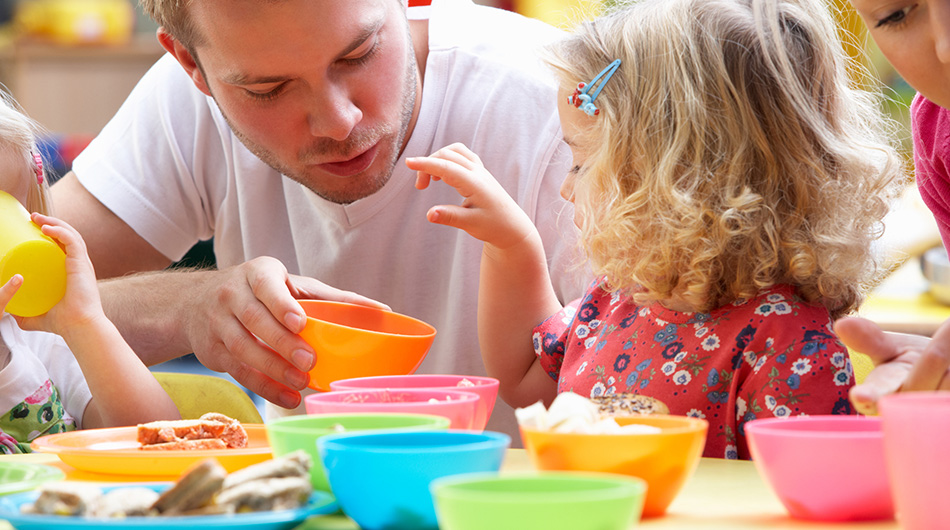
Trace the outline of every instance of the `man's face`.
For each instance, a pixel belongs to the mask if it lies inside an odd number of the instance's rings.
[[[852,4],[864,20],[872,37],[884,55],[907,82],[931,101],[945,108],[950,108],[950,0],[851,0]]]
[[[198,87],[213,96],[237,137],[265,163],[334,203],[349,203],[377,192],[388,180],[410,132],[418,106],[418,74],[403,5],[395,0],[287,0],[276,2],[240,0],[228,2],[192,2],[189,7],[202,39],[195,49],[202,76],[194,80]]]

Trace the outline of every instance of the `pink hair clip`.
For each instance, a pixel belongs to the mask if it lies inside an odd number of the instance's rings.
[[[35,152],[31,152],[34,161],[36,177],[38,186],[43,184],[43,173],[44,175],[43,167],[43,163],[42,158],[40,154]]]
[[[616,71],[622,62],[618,59],[612,62],[588,83],[580,82],[572,95],[568,97],[568,103],[578,108],[590,116],[594,116],[599,115],[600,109],[595,106],[594,101],[598,96],[606,83],[613,75]],[[596,90],[592,93],[589,91],[597,85]],[[596,84],[600,81],[599,85]]]

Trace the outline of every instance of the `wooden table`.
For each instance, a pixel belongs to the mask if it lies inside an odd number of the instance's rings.
[[[800,521],[789,517],[781,504],[761,478],[752,462],[703,458],[696,473],[687,483],[671,506],[666,516],[641,521],[638,527],[649,529],[718,529],[724,530],[765,528],[823,530],[859,529],[864,530],[895,530],[899,528],[895,521],[863,523],[820,523]],[[79,471],[61,462],[54,454],[32,454],[0,457],[53,465],[64,470],[69,480],[104,482],[115,482],[117,477]],[[346,517],[337,515],[310,518],[296,530],[357,530],[357,526]],[[524,449],[509,449],[501,473],[524,472],[533,468]],[[0,530],[7,530],[11,528],[7,523],[0,521]]]

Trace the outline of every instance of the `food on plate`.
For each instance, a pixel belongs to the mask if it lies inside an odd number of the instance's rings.
[[[213,458],[202,460],[191,467],[169,488],[160,494],[152,489],[141,487],[115,488],[104,495],[101,489],[88,483],[70,482],[47,483],[40,487],[40,493],[35,503],[23,505],[21,512],[26,513],[82,516],[93,518],[105,518],[147,516],[188,516],[295,509],[306,504],[312,491],[309,470],[313,463],[309,455],[302,449],[234,472],[230,474]]]
[[[221,489],[228,473],[215,459],[207,459],[197,463],[184,472],[172,487],[164,491],[154,503],[154,507],[158,513],[165,515],[184,514],[203,507],[211,502],[213,498]]]
[[[634,416],[644,414],[669,414],[669,408],[661,401],[653,397],[641,395],[633,393],[615,393],[591,398],[589,399],[597,405],[600,414],[616,417]]]
[[[55,515],[82,515],[88,512],[89,508],[102,494],[102,490],[93,485],[70,482],[50,482],[41,486],[39,495],[33,504],[27,504],[22,507],[23,513],[29,513]]]
[[[130,487],[111,490],[95,499],[89,507],[89,516],[103,518],[111,518],[131,516],[140,516],[155,515],[154,504],[159,497],[159,493],[152,489],[141,487]]]
[[[571,392],[565,392],[557,395],[550,408],[545,408],[543,403],[539,401],[527,407],[515,409],[515,414],[520,427],[529,429],[562,433],[595,434],[635,434],[657,433],[661,430],[653,426],[633,424],[620,426],[614,416],[601,410],[601,406],[590,399]]]
[[[167,421],[157,421],[138,425],[137,438],[143,450],[185,450],[242,448],[247,446],[248,436],[246,431],[239,421],[219,413],[206,413],[198,419]]]

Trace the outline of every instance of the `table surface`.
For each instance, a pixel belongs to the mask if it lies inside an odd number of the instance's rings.
[[[814,523],[790,518],[779,501],[763,481],[752,462],[703,458],[695,474],[688,482],[670,507],[666,516],[642,520],[638,527],[650,529],[748,529],[761,528],[826,530],[843,530],[851,528],[866,530],[898,529],[895,521],[856,523]],[[54,454],[33,454],[0,457],[53,465],[65,471],[68,480],[104,482],[116,482],[116,476],[83,472],[61,462]],[[345,516],[312,517],[296,530],[354,530],[359,528]],[[530,472],[533,468],[524,449],[508,449],[501,473]],[[0,520],[0,530],[8,530],[12,526]]]

